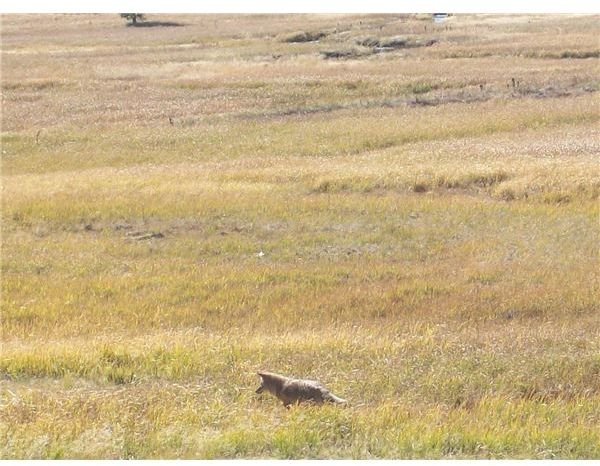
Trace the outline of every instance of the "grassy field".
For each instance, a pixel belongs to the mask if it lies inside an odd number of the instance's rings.
[[[2,151],[2,240],[0,394],[0,458],[30,458],[600,458],[599,67],[599,16],[524,16],[458,15],[435,25],[429,15],[149,15],[142,27],[130,27],[117,15],[4,15],[1,19]],[[298,406],[287,410],[270,394],[256,395],[258,369],[319,380],[350,403],[347,407]]]

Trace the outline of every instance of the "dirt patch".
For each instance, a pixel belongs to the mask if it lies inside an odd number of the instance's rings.
[[[381,250],[379,244],[370,243],[352,246],[330,245],[319,246],[309,253],[309,256],[319,259],[339,260],[343,258],[348,258],[364,256],[369,256],[377,253]]]

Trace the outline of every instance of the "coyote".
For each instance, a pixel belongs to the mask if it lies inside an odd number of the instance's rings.
[[[309,401],[318,404],[323,404],[324,401],[342,404],[347,402],[347,401],[334,395],[326,388],[316,381],[308,380],[295,379],[268,372],[257,372],[261,379],[261,385],[255,392],[259,394],[266,390],[281,400],[287,409],[292,404],[296,404],[305,401]]]

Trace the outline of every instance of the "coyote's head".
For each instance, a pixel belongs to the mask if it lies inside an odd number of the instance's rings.
[[[258,374],[261,378],[261,382],[260,386],[256,389],[255,393],[259,394],[263,392],[265,387],[264,384],[264,379],[260,372]]]
[[[265,390],[274,394],[278,393],[283,383],[286,378],[282,376],[268,372],[257,372],[261,379],[261,384],[256,391],[257,395],[261,393]]]

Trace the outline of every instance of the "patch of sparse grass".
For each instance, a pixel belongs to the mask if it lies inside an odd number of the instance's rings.
[[[600,50],[566,50],[559,52],[545,52],[530,54],[530,56],[543,58],[562,59],[581,59],[596,58],[600,57]]]
[[[435,89],[437,87],[436,86],[429,83],[425,83],[421,82],[419,83],[415,83],[409,86],[408,91],[414,94],[424,94],[429,92]]]
[[[45,91],[53,89],[59,87],[65,87],[69,85],[68,82],[62,80],[46,79],[36,79],[32,80],[15,82],[2,82],[2,89],[6,91]]]

